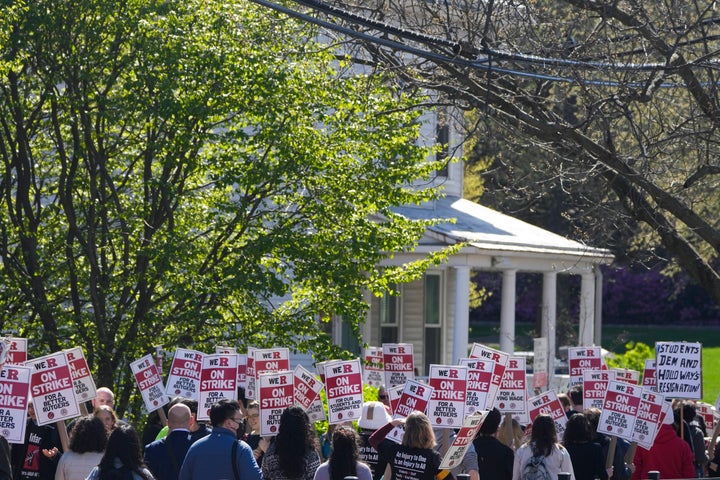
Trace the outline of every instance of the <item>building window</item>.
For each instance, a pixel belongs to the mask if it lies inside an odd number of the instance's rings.
[[[399,322],[398,295],[385,294],[380,300],[380,343],[399,343]],[[395,284],[391,285],[391,290],[398,291],[398,286]]]
[[[341,323],[341,344],[342,348],[356,355],[360,355],[361,351],[360,344],[359,340],[356,337],[350,325],[347,322],[343,321]]]
[[[443,322],[442,313],[442,278],[440,274],[426,274],[425,282],[424,334],[425,338],[424,347],[425,373],[429,372],[429,364],[442,364],[442,326]]]

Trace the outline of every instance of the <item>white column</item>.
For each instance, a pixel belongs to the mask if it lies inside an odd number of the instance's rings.
[[[500,331],[499,347],[502,352],[514,353],[515,331],[515,315],[516,293],[516,275],[517,271],[513,269],[503,270],[502,285],[501,308]]]
[[[581,274],[581,288],[580,301],[579,324],[579,345],[584,346],[588,346],[593,344],[594,337],[595,285],[595,277],[593,271],[589,271]]]
[[[595,310],[594,315],[594,344],[600,346],[602,345],[602,310],[603,288],[603,275],[599,265],[596,265],[594,269],[595,283],[595,299],[594,306]]]
[[[557,311],[557,272],[543,272],[543,279],[542,306],[541,331],[541,336],[547,338],[548,354],[548,378],[552,380],[555,369],[556,335]]]
[[[464,266],[454,267],[455,273],[455,320],[453,326],[453,346],[451,359],[453,364],[457,364],[459,358],[465,358],[468,354],[469,330],[469,302],[470,280],[470,267]]]

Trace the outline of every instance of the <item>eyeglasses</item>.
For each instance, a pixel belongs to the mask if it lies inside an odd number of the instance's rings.
[[[259,417],[259,413],[252,413],[247,416],[250,418],[257,418]]]
[[[239,426],[240,426],[242,421],[243,421],[243,417],[238,418],[240,419],[232,418],[228,418],[237,424]]]

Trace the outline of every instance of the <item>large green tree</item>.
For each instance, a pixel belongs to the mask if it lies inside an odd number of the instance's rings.
[[[30,338],[31,357],[78,345],[83,346],[99,384],[118,388],[123,409],[133,388],[128,364],[160,344],[210,350],[219,342],[241,347],[283,345],[322,356],[340,355],[320,325],[330,314],[342,316],[356,331],[365,314],[364,291],[383,292],[390,283],[420,275],[425,263],[385,271],[375,267],[382,258],[413,247],[426,225],[393,215],[391,206],[429,199],[436,192],[411,189],[410,184],[431,174],[427,148],[418,145],[419,125],[415,100],[396,93],[390,77],[362,75],[328,45],[315,42],[316,32],[306,24],[290,21],[245,1],[39,0],[25,3],[4,1],[0,20],[0,154],[4,168],[0,192],[0,303],[2,332]]]
[[[564,212],[567,220],[584,222],[585,232],[594,217],[604,230],[620,228],[635,235],[632,246],[667,256],[699,283],[720,305],[720,216],[718,212],[720,98],[718,75],[720,41],[716,3],[698,0],[658,2],[602,0],[511,1],[333,0],[319,2],[298,0],[291,3],[316,6],[315,14],[346,27],[339,35],[365,46],[364,61],[402,73],[407,83],[439,92],[462,111],[476,111],[477,123],[469,122],[469,135],[490,131],[503,136],[519,160],[506,182],[528,197],[542,195],[547,178],[582,202]],[[330,3],[341,9],[318,8],[319,3]],[[597,245],[600,237],[590,236],[586,240]],[[494,124],[489,131],[483,123]]]

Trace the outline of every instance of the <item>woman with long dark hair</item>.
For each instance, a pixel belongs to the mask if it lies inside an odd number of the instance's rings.
[[[116,480],[127,478],[128,472],[134,480],[154,480],[153,474],[143,465],[139,438],[134,428],[129,425],[120,425],[115,428],[110,435],[105,452],[98,466],[93,469],[86,480]]]
[[[571,474],[571,479],[575,480],[574,472],[569,454],[565,448],[558,442],[556,426],[553,418],[548,415],[539,415],[532,423],[530,440],[519,448],[515,455],[513,474],[513,480],[523,480],[528,476],[529,468],[536,464],[538,469],[546,469],[550,478],[557,478],[559,473],[566,472]]]
[[[315,447],[314,434],[308,417],[304,410],[297,406],[292,406],[285,409],[281,416],[278,434],[271,443],[262,461],[262,470],[263,478],[277,480],[312,480],[320,463],[320,459]]]
[[[372,472],[369,466],[359,461],[359,436],[355,430],[347,426],[339,426],[334,430],[332,438],[332,449],[328,461],[320,465],[314,477],[314,480],[342,480],[349,476],[357,477],[360,480],[372,480]]]
[[[59,461],[54,480],[84,480],[98,463],[102,459],[107,441],[107,433],[105,425],[101,419],[93,415],[87,415],[75,421],[69,437],[69,450],[63,454]]]

